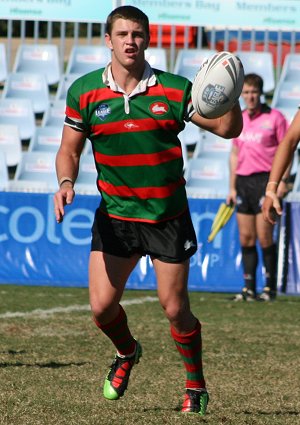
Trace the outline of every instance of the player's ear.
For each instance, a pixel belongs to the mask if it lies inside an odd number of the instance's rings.
[[[113,48],[110,35],[107,32],[105,35],[105,42],[107,47],[111,50],[113,50]]]

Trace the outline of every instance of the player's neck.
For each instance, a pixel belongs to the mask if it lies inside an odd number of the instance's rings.
[[[129,95],[135,88],[139,83],[142,78],[144,70],[137,66],[135,69],[128,69],[122,66],[117,63],[112,63],[112,74],[115,81],[118,85],[125,93]]]

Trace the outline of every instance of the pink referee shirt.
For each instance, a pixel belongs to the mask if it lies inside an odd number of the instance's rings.
[[[272,163],[276,150],[284,135],[288,126],[288,122],[282,113],[275,109],[268,109],[263,106],[262,112],[251,118],[246,110],[243,113],[243,128],[242,132],[238,138],[234,138],[232,142],[238,149],[238,162],[236,172],[237,175],[250,175],[254,173],[267,172],[271,170]]]

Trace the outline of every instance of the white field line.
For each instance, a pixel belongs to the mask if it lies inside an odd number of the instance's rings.
[[[27,312],[7,312],[0,315],[0,319],[14,318],[25,317],[36,317],[40,318],[48,316],[62,313],[66,313],[84,311],[90,311],[90,305],[71,305],[66,307],[57,307],[49,309],[37,309]],[[124,306],[136,305],[151,302],[157,302],[159,298],[155,297],[146,296],[148,297],[137,298],[125,300],[120,303]]]

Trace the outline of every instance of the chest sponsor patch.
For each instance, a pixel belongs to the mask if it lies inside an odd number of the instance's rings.
[[[162,115],[166,114],[169,110],[169,107],[167,103],[159,101],[157,101],[150,104],[149,109],[152,114],[157,115]]]
[[[111,113],[111,109],[109,105],[107,104],[100,104],[97,108],[95,112],[96,116],[103,121],[105,120],[107,116]]]

